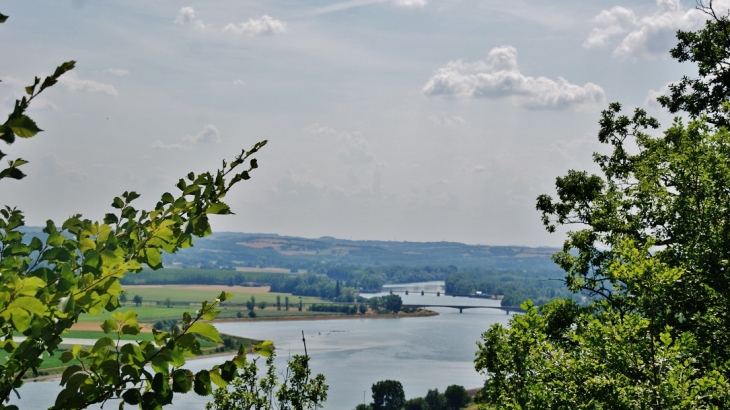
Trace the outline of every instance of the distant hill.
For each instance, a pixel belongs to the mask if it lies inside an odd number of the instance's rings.
[[[405,266],[454,266],[460,268],[477,268],[523,270],[558,270],[550,258],[558,248],[533,248],[521,246],[500,246],[470,245],[454,242],[407,242],[339,239],[331,237],[312,239],[271,234],[258,234],[222,232],[197,240],[194,247],[166,257],[167,264],[184,267],[213,267],[233,269],[247,267],[267,267],[306,270],[320,268],[327,265],[372,266],[400,265]]]

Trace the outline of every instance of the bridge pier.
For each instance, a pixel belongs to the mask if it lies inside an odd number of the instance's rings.
[[[459,308],[459,313],[463,313],[463,308]]]

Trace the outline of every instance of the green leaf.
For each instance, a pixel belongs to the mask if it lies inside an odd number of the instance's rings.
[[[101,325],[101,327],[105,334],[107,334],[117,330],[118,328],[118,323],[113,319],[106,319]]]
[[[215,342],[223,342],[218,331],[214,326],[206,323],[200,322],[196,322],[187,329],[187,333],[195,334],[203,337]]]
[[[162,258],[159,250],[155,248],[147,248],[145,251],[146,263],[153,269],[159,269],[162,265]]]
[[[16,308],[20,308],[40,316],[45,315],[48,311],[48,307],[43,303],[37,299],[33,297],[27,297],[19,297],[14,300],[10,303],[8,307],[9,309]]]
[[[8,17],[8,16],[1,14],[0,15],[0,23],[5,23],[7,21]]]
[[[211,387],[211,382],[209,372],[206,370],[202,370],[196,374],[194,382],[194,390],[198,395],[202,396],[206,396],[210,394],[212,390]]]
[[[274,345],[273,341],[269,340],[268,340],[256,345],[253,347],[253,351],[262,356],[267,357],[271,356],[273,353],[274,349]]]
[[[140,392],[136,389],[131,389],[122,394],[122,399],[127,403],[132,405],[136,405],[140,403],[142,398]]]
[[[16,136],[23,138],[29,138],[35,136],[38,132],[42,131],[36,124],[32,119],[25,115],[21,115],[20,117],[11,119],[7,121],[5,125],[11,129]]]
[[[174,392],[179,393],[186,393],[192,389],[193,381],[194,377],[192,371],[185,369],[178,369],[173,371],[171,376],[172,380],[172,388]]]
[[[219,214],[217,215],[232,214],[228,205],[223,203],[215,203],[210,205],[206,212],[206,213],[211,214]]]

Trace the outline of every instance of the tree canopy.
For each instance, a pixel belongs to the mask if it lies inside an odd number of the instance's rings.
[[[601,117],[598,140],[609,148],[608,152],[593,154],[601,173],[596,175],[574,170],[556,179],[557,199],[547,195],[538,196],[537,207],[549,232],[561,224],[578,228],[568,233],[563,249],[553,258],[566,273],[565,283],[571,290],[592,297],[590,304],[581,305],[570,300],[556,300],[538,309],[530,302],[523,304],[527,314],[513,317],[508,328],[496,324],[484,333],[476,361],[476,369],[488,377],[479,399],[486,408],[545,409],[549,408],[674,409],[724,408],[730,399],[730,333],[730,279],[727,268],[730,257],[730,187],[730,135],[726,127],[729,93],[725,85],[730,53],[727,16],[718,16],[709,5],[703,9],[713,16],[700,31],[678,33],[679,44],[671,53],[678,60],[698,62],[699,79],[684,79],[659,100],[673,112],[686,112],[691,118],[687,124],[677,117],[671,126],[658,134],[659,123],[640,109],[626,115],[618,103],[610,104]]]

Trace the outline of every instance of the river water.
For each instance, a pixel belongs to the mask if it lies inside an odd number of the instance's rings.
[[[376,319],[354,319],[270,322],[221,323],[216,326],[221,332],[258,339],[273,339],[277,348],[276,368],[283,371],[288,355],[303,354],[302,331],[304,331],[311,367],[315,373],[323,373],[330,388],[324,410],[351,410],[359,403],[372,401],[370,388],[373,383],[387,379],[400,380],[408,398],[424,396],[428,389],[438,388],[442,392],[448,385],[457,384],[469,388],[480,387],[484,379],[474,369],[473,361],[481,333],[495,323],[506,324],[510,316],[497,309],[465,309],[461,314],[456,308],[429,308],[440,313],[438,316],[414,318]],[[398,293],[408,288],[410,295],[400,294],[405,304],[422,304],[499,306],[499,301],[429,294],[420,295],[420,289],[428,292],[442,290],[443,281],[393,286]],[[23,409],[47,408],[51,405],[59,389],[57,382],[29,383],[20,389],[22,400],[12,400]],[[176,396],[172,409],[203,409],[208,399],[191,394]],[[213,357],[190,361],[188,368],[195,370],[209,368],[226,358]]]

